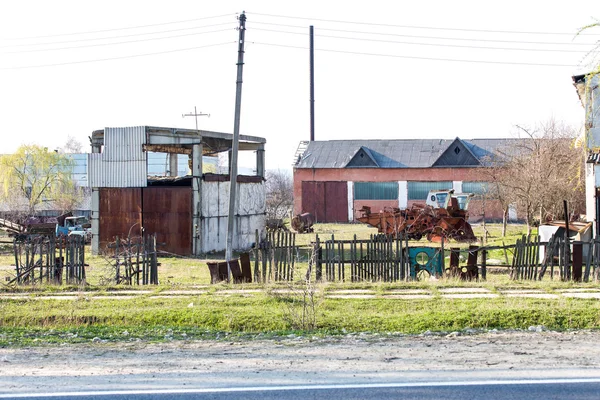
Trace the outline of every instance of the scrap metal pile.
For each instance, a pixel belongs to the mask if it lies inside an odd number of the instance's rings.
[[[406,235],[410,239],[418,240],[425,236],[429,241],[438,242],[451,239],[460,242],[471,242],[477,240],[470,225],[467,221],[468,217],[467,206],[472,194],[456,194],[451,190],[444,191],[430,191],[425,205],[415,204],[411,208],[402,210],[398,208],[385,209],[378,213],[372,213],[370,207],[366,206],[361,209],[362,215],[358,220],[378,228],[379,233],[383,233],[387,235]]]

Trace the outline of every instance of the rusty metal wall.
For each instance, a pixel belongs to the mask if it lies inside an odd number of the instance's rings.
[[[317,222],[348,222],[348,187],[347,182],[327,181],[304,181],[302,184],[302,211],[312,213]]]
[[[181,255],[190,255],[192,251],[192,187],[149,187],[142,189],[143,207],[143,213],[142,218],[145,233],[151,234],[156,233],[158,246],[159,250],[165,251]]]
[[[116,236],[123,237],[127,237],[130,231],[134,235],[139,234],[141,226],[142,196],[142,188],[102,188],[99,192],[99,233],[100,237],[99,250],[101,252],[105,249],[107,244],[115,240]]]

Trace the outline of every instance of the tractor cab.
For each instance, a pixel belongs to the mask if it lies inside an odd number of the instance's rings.
[[[467,211],[470,200],[474,195],[473,193],[456,193],[458,194],[453,194],[452,197],[457,199],[458,207],[460,210]]]
[[[433,190],[429,192],[426,202],[426,205],[430,206],[433,208],[440,208],[447,209],[451,201],[452,196],[455,190],[443,190],[437,191]]]

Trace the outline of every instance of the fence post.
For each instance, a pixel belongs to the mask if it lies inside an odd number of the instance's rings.
[[[316,247],[315,274],[315,278],[317,282],[323,281],[322,280],[322,250],[320,240],[318,235],[316,235]]]

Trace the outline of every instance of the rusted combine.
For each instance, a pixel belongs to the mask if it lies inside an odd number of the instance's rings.
[[[461,242],[471,242],[476,240],[473,230],[467,221],[468,217],[467,207],[469,201],[473,194],[454,194],[453,189],[443,191],[430,191],[425,205],[416,204],[411,208],[402,210],[398,208],[387,208],[378,213],[372,213],[371,208],[366,206],[361,209],[362,215],[358,220],[378,228],[378,232],[390,235],[407,235],[409,239],[418,240],[425,236],[429,241],[438,242],[450,239]]]

